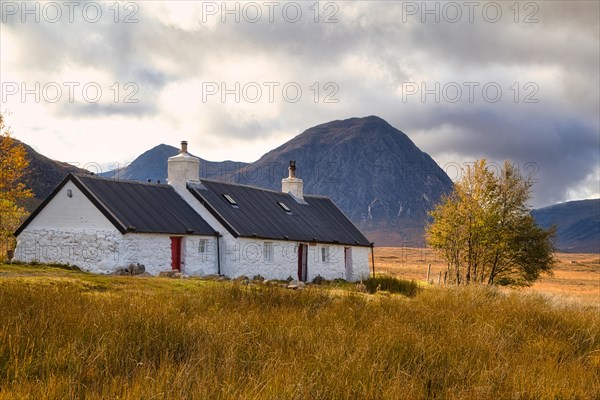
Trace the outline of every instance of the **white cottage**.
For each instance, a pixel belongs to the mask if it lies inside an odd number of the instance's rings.
[[[71,264],[95,273],[107,273],[134,263],[143,264],[148,272],[155,275],[164,270],[175,269],[189,275],[219,274],[231,277],[260,275],[268,279],[285,279],[291,277],[308,282],[318,275],[326,279],[341,278],[352,281],[368,277],[371,244],[328,197],[303,195],[303,181],[295,176],[295,162],[290,163],[288,178],[283,179],[281,192],[232,183],[199,179],[199,159],[187,153],[187,142],[182,142],[181,153],[168,159],[168,185],[162,184],[116,180],[89,175],[69,174],[15,233],[17,240],[14,260],[26,262],[36,261]]]

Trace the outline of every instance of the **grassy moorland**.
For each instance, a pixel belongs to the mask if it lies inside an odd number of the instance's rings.
[[[557,264],[552,275],[544,275],[530,287],[518,290],[525,293],[539,293],[557,302],[573,302],[600,307],[600,254],[555,253]],[[447,270],[447,265],[435,251],[429,248],[375,248],[376,271],[403,279],[425,281],[427,273],[427,266],[431,265],[430,281],[437,285],[438,278]]]
[[[246,286],[231,282],[97,276],[58,268],[0,265],[0,399],[408,399],[431,398],[464,399],[591,399],[600,397],[600,315],[594,306],[554,303],[539,295],[516,292],[508,293],[484,287],[458,288],[431,287],[414,293],[412,284],[400,283],[398,289],[409,288],[413,297],[385,292],[367,294],[355,290],[353,285],[313,287],[295,291],[268,285]]]

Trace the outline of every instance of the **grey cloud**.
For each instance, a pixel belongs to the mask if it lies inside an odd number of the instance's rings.
[[[258,55],[269,57],[278,69],[304,82],[334,80],[340,85],[339,104],[333,105],[303,101],[296,104],[280,104],[280,114],[269,120],[257,117],[242,123],[212,112],[210,120],[198,121],[199,131],[247,140],[285,130],[292,136],[315,124],[355,116],[378,115],[406,133],[438,130],[445,124],[459,132],[445,137],[420,137],[422,148],[433,156],[450,153],[466,157],[487,157],[494,160],[512,159],[521,163],[534,162],[539,166],[539,183],[534,187],[538,204],[565,200],[567,190],[587,182],[585,178],[599,166],[599,57],[599,2],[571,1],[539,2],[538,24],[513,23],[511,15],[505,15],[500,23],[492,24],[479,20],[475,23],[422,23],[414,18],[405,23],[402,18],[402,2],[339,2],[339,24],[315,24],[309,17],[294,25],[279,19],[274,23],[229,23],[187,30],[161,23],[140,3],[139,24],[117,24],[106,22],[95,24],[21,24],[14,21],[6,25],[15,33],[24,52],[20,64],[32,76],[51,76],[69,62],[103,69],[122,82],[140,83],[140,104],[80,105],[63,104],[58,112],[74,117],[109,117],[113,115],[145,116],[162,114],[156,102],[164,86],[192,78],[205,77],[208,59],[226,63]],[[500,81],[504,84],[525,79],[521,76],[507,76],[507,70],[530,72],[552,70],[552,88],[540,87],[540,105],[467,103],[403,102],[395,91],[399,85],[418,76],[428,77],[433,71],[440,72],[446,79],[462,82],[471,80]],[[356,71],[342,71],[341,62],[351,56],[361,56],[383,72],[383,77],[364,76]],[[167,60],[171,70],[160,67]],[[309,3],[303,3],[303,11],[308,12]],[[504,11],[513,3],[504,2]]]

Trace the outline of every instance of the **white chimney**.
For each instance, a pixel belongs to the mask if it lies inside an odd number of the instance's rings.
[[[288,168],[289,174],[288,178],[282,179],[282,192],[292,194],[300,202],[304,202],[303,195],[303,180],[296,177],[296,162],[291,160]]]
[[[168,185],[185,187],[187,181],[199,182],[200,159],[191,155],[187,151],[187,141],[181,141],[181,149],[179,154],[168,159]]]

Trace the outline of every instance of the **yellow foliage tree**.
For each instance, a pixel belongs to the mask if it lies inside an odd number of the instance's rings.
[[[29,165],[25,147],[14,139],[5,124],[4,116],[0,112],[0,259],[3,259],[8,250],[14,249],[15,241],[13,233],[28,214],[24,207],[20,206],[20,201],[33,196],[32,192],[22,181]]]
[[[448,271],[450,280],[458,284],[481,283],[505,285],[530,285],[543,273],[550,273],[555,263],[553,241],[556,229],[543,229],[535,223],[527,204],[531,196],[531,181],[520,176],[516,167],[506,162],[497,176],[491,171],[485,160],[479,160],[472,166],[467,167],[461,180],[454,186],[454,190],[429,214],[434,218],[427,228],[427,241],[430,246],[440,251],[448,263]]]

